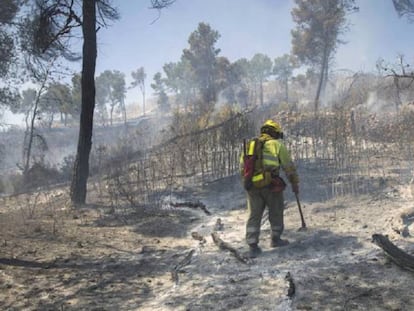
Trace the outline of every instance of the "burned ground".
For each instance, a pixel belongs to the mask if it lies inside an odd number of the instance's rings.
[[[0,308],[6,310],[412,310],[414,306],[411,289],[414,285],[413,274],[389,262],[381,249],[370,241],[373,233],[387,234],[401,248],[413,253],[413,239],[410,234],[404,238],[395,230],[401,225],[413,230],[413,224],[401,221],[413,207],[410,187],[397,185],[358,197],[349,196],[325,200],[316,200],[319,194],[304,186],[300,195],[308,231],[299,232],[300,220],[296,204],[287,190],[286,195],[286,225],[285,236],[292,244],[276,250],[269,247],[269,224],[264,221],[261,238],[263,255],[244,264],[228,251],[220,249],[213,242],[211,233],[216,232],[221,239],[243,254],[246,249],[244,242],[244,224],[246,216],[243,190],[236,177],[222,179],[187,192],[187,201],[203,201],[211,216],[199,209],[182,207],[132,208],[113,209],[104,205],[88,205],[79,209],[70,209],[64,189],[39,196],[36,205],[28,195],[3,198],[1,211],[0,282],[1,290]],[[292,279],[295,291],[289,295],[288,272]],[[205,239],[200,241],[194,238],[196,232]],[[223,225],[216,228],[218,217]],[[309,176],[309,172],[304,171],[301,176]]]

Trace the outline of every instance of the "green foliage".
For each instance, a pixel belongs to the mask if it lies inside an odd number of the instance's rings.
[[[21,1],[19,0],[2,0],[2,3],[0,11],[0,24],[5,25],[6,25],[12,22],[16,15],[18,11]]]
[[[404,16],[408,17],[407,18],[410,22],[414,22],[414,1],[412,0],[393,0],[393,4],[396,11],[400,17]]]
[[[192,70],[191,65],[189,61],[182,57],[180,62],[174,63],[168,63],[163,66],[163,69],[166,76],[165,80],[165,84],[168,91],[173,92],[176,96],[176,103],[177,109],[184,108],[189,108],[195,88],[195,83],[194,74]]]
[[[101,114],[103,121],[105,120],[106,110],[106,105],[109,104],[110,112],[110,122],[112,125],[113,117],[113,112],[115,108],[124,109],[124,101],[126,90],[125,75],[117,70],[106,70],[98,76],[95,81],[96,89],[96,101],[98,110]]]
[[[138,85],[142,92],[143,90],[144,92],[145,86],[146,75],[145,70],[142,66],[135,71],[131,72],[131,77],[132,75],[133,80],[131,83],[131,87],[135,88]]]
[[[272,63],[271,59],[267,56],[260,53],[256,53],[253,57],[250,62],[249,71],[250,76],[255,86],[257,85],[259,86],[260,104],[263,105],[264,101],[263,84],[271,74],[272,67]]]
[[[24,90],[23,90],[21,94],[20,100],[16,101],[15,100],[11,106],[10,104],[10,110],[14,113],[22,113],[27,114],[32,108],[37,96],[37,93],[35,89],[31,88],[28,89]]]
[[[292,52],[302,63],[310,65],[318,65],[325,61],[329,60],[336,49],[338,44],[343,43],[339,37],[346,29],[347,25],[346,16],[348,13],[357,11],[354,0],[295,0],[296,7],[292,11],[292,17],[297,26],[292,32]]]
[[[272,62],[270,58],[268,56],[261,53],[256,53],[253,57],[250,62],[250,66],[249,71],[251,75],[256,81],[261,82],[259,81],[264,81],[270,76],[272,68]]]
[[[201,107],[197,107],[199,111],[206,112],[210,111],[217,98],[217,78],[218,74],[217,61],[217,57],[221,50],[215,47],[216,42],[221,37],[217,30],[213,30],[207,23],[199,23],[197,30],[190,34],[189,41],[189,48],[184,50],[182,58],[189,61],[198,92],[200,96],[200,102]]]
[[[273,73],[276,77],[278,79],[282,81],[285,81],[291,78],[293,74],[293,70],[298,67],[297,66],[294,60],[290,55],[286,54],[282,55],[284,56],[277,57],[274,61]]]
[[[277,79],[281,81],[283,83],[285,90],[285,101],[289,103],[288,85],[291,78],[293,74],[293,70],[298,67],[297,66],[294,57],[291,56],[287,54],[282,55],[284,56],[278,57],[274,60],[274,62],[273,73]]]
[[[239,96],[241,92],[245,89],[245,84],[243,80],[246,75],[247,69],[242,67],[242,63],[240,62],[231,63],[225,58],[219,58],[220,70],[221,83],[221,88],[223,88],[222,96],[226,99],[228,104],[233,105],[237,104],[239,101]]]
[[[347,14],[358,11],[358,9],[355,5],[355,0],[295,0],[296,7],[293,8],[292,13],[293,20],[296,24],[296,28],[292,30],[292,53],[301,63],[318,69],[319,76],[319,82],[315,98],[315,112],[318,110],[320,94],[324,90],[328,76],[329,65],[332,61],[338,45],[344,43],[339,36],[347,30],[347,22],[346,18]]]
[[[18,104],[21,100],[20,95],[17,89],[9,87],[0,87],[0,106],[11,107],[18,105]]]
[[[64,180],[70,180],[70,178],[72,174],[75,160],[75,156],[73,155],[69,155],[65,157],[64,157],[59,170]]]
[[[75,116],[79,110],[79,106],[75,106],[76,102],[72,98],[72,92],[68,85],[56,82],[48,86],[46,93],[41,96],[39,104],[40,113],[45,116],[53,120],[53,115],[57,113],[61,114],[61,120],[66,126],[68,115]]]
[[[242,59],[237,60],[232,64],[232,68],[233,78],[230,83],[235,85],[236,90],[235,93],[236,100],[240,105],[242,107],[247,108],[249,105],[249,67],[250,65],[248,60],[244,58],[240,58]]]
[[[6,76],[11,65],[12,59],[13,61],[14,45],[13,38],[9,35],[6,33],[0,32],[0,40],[1,44],[0,53],[0,77],[4,77]]]
[[[154,79],[154,83],[151,84],[152,89],[154,90],[155,94],[158,98],[157,97],[157,102],[159,110],[163,112],[167,112],[170,111],[170,106],[168,96],[166,92],[166,88],[165,81],[162,77],[160,72],[157,72],[154,76],[153,81]]]
[[[71,96],[73,104],[73,107],[78,107],[75,109],[75,113],[78,114],[80,113],[81,101],[81,76],[79,73],[75,73],[72,77],[71,82],[72,82],[71,89]]]
[[[133,88],[137,86],[139,86],[140,89],[142,94],[143,100],[143,112],[144,116],[146,112],[145,109],[145,85],[146,75],[145,70],[142,66],[135,71],[132,72],[131,75],[133,79],[131,86]]]
[[[20,0],[2,0],[2,3],[0,7],[0,68],[0,78],[4,78],[9,72],[10,67],[14,61],[16,52],[16,45],[17,43],[13,32],[11,28],[13,24],[20,6],[21,5]]]

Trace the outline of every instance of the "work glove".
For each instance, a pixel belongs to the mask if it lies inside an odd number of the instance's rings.
[[[298,183],[294,183],[293,185],[292,183],[292,190],[295,194],[299,194],[299,185]]]

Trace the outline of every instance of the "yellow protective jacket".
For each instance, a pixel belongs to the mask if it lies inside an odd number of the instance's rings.
[[[266,134],[260,134],[259,141],[264,142],[263,149],[263,166],[264,170],[272,172],[272,175],[280,175],[280,167],[285,172],[286,176],[291,184],[299,184],[299,178],[297,173],[296,168],[291,158],[291,156],[285,145],[280,141],[271,137],[270,135]],[[244,152],[241,153],[240,160],[240,172],[243,177]],[[251,141],[247,144],[246,149],[249,150],[250,145]]]

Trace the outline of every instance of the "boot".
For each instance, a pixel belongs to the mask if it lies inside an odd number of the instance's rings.
[[[284,240],[279,237],[274,237],[276,238],[272,238],[271,243],[271,245],[270,246],[274,248],[275,247],[281,247],[289,245],[289,241],[288,240]]]
[[[262,252],[261,248],[256,244],[249,244],[249,256],[250,258],[254,258],[261,254]]]

